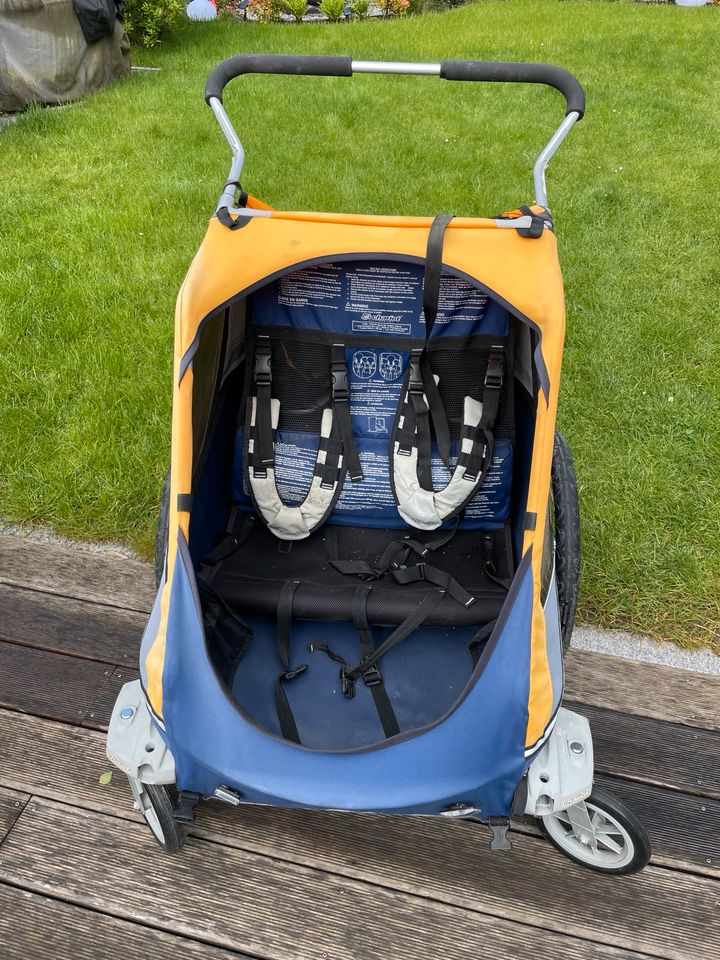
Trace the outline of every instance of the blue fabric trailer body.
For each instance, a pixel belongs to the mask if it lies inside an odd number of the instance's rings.
[[[509,816],[514,792],[527,766],[524,750],[528,698],[532,580],[528,554],[521,564],[492,637],[458,705],[439,722],[406,738],[400,736],[373,747],[343,752],[312,750],[283,740],[258,728],[238,709],[220,683],[207,656],[201,612],[189,551],[180,533],[179,554],[174,568],[164,676],[165,736],[176,763],[177,788],[209,795],[222,783],[236,789],[246,801],[292,806],[434,814],[454,803],[468,803],[480,808],[483,816]]]

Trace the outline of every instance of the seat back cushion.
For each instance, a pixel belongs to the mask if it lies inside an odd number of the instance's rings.
[[[322,412],[331,402],[331,346],[339,343],[345,346],[353,431],[363,471],[363,479],[354,483],[347,478],[328,523],[381,528],[407,527],[397,511],[389,477],[389,441],[401,397],[411,349],[421,347],[426,340],[422,308],[423,265],[411,261],[355,260],[312,266],[283,276],[253,293],[250,304],[251,330],[270,336],[272,356],[272,396],[280,400],[280,417],[275,440],[275,476],[279,495],[289,506],[301,503],[307,494],[315,465]],[[444,271],[441,280],[438,315],[427,350],[450,426],[452,458],[457,455],[462,427],[464,396],[481,397],[490,346],[501,343],[506,351],[505,381],[497,425],[493,464],[483,484],[466,508],[461,524],[466,530],[499,526],[509,520],[513,466],[514,415],[512,381],[513,355],[507,310],[466,280]],[[243,460],[243,414],[241,410],[234,453],[233,498],[242,509],[252,510]],[[451,478],[433,443],[432,470],[435,489],[443,487]]]

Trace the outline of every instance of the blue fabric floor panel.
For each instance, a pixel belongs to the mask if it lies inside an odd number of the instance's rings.
[[[321,641],[354,665],[360,660],[359,640],[352,624],[295,620],[292,631],[292,666],[308,663],[309,669],[284,686],[304,745],[317,749],[341,750],[355,748],[383,741],[384,736],[370,689],[361,682],[357,682],[355,698],[349,699],[341,693],[339,681],[340,666],[323,652],[309,652],[309,645]],[[401,732],[412,730],[437,721],[451,708],[462,692],[472,672],[472,661],[468,645],[478,629],[472,627],[420,628],[383,657],[380,666],[386,689],[391,699]],[[246,618],[254,631],[253,644],[240,662],[231,691],[241,707],[262,727],[278,735],[280,731],[275,702],[275,685],[282,668],[276,645],[276,623],[274,619],[258,616]],[[376,647],[393,631],[389,628],[374,628]]]

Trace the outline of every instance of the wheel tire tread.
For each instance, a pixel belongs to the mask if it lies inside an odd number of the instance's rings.
[[[182,826],[174,819],[174,806],[168,787],[163,785],[143,784],[148,794],[162,827],[165,842],[161,844],[167,853],[172,854],[180,853],[184,844],[184,832]]]
[[[575,621],[580,574],[580,512],[576,474],[571,452],[567,440],[558,431],[555,436],[552,466],[552,489],[555,524],[555,568],[560,612],[562,645],[564,654],[568,650]]]
[[[630,862],[619,868],[597,866],[578,859],[556,841],[546,828],[544,818],[539,818],[539,825],[543,834],[559,851],[579,865],[600,873],[616,875],[627,875],[641,871],[648,863],[652,854],[652,848],[650,838],[644,826],[634,813],[619,799],[613,793],[595,785],[587,800],[608,813],[626,829],[633,843],[634,854]]]

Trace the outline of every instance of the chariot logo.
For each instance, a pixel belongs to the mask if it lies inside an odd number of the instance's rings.
[[[403,316],[399,315],[395,315],[379,313],[364,312],[366,313],[361,314],[361,319],[364,321],[393,323],[401,321]]]
[[[361,379],[369,379],[373,377],[377,368],[377,362],[375,353],[368,351],[356,351],[353,356],[352,363],[352,369],[355,376]]]
[[[399,378],[402,373],[402,357],[400,353],[394,352],[382,352],[379,356],[379,370],[382,377],[387,381],[393,381]]]

